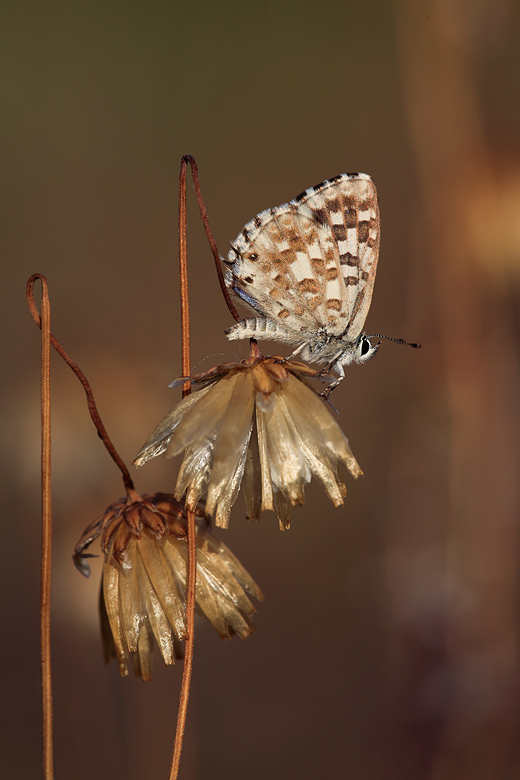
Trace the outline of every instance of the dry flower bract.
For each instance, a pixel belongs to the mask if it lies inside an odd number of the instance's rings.
[[[318,373],[304,364],[277,357],[263,357],[253,345],[251,356],[241,362],[224,364],[191,379],[202,388],[180,402],[158,426],[135,458],[134,465],[140,466],[153,457],[164,453],[168,459],[184,452],[174,495],[179,500],[185,496],[188,508],[194,508],[207,490],[206,512],[221,527],[227,527],[231,509],[243,481],[248,517],[257,519],[263,510],[275,510],[282,530],[290,526],[290,507],[304,503],[304,487],[314,475],[320,479],[335,506],[342,505],[347,490],[338,468],[344,465],[356,479],[362,473],[350,449],[348,441],[321,398],[307,382],[305,377],[316,377]]]
[[[132,656],[135,672],[146,680],[151,678],[154,638],[158,642],[165,664],[172,664],[179,654],[178,642],[186,636],[186,598],[187,538],[186,510],[172,495],[160,493],[142,496],[135,493],[127,499],[122,499],[108,507],[104,515],[89,526],[76,546],[74,556],[77,566],[86,576],[90,574],[84,550],[99,534],[105,558],[100,599],[100,610],[105,659],[116,657],[121,675],[128,675],[128,661]],[[255,582],[228,548],[208,531],[203,502],[195,508],[197,524],[197,559],[196,610],[211,623],[224,640],[236,633],[243,639],[255,630],[252,616],[255,610],[246,593],[262,601],[263,595]]]

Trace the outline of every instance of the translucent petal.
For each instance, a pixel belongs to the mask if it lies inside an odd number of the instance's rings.
[[[274,510],[272,487],[267,444],[267,440],[266,417],[257,406],[256,413],[256,419],[261,477],[262,500],[261,507],[261,511]]]
[[[128,651],[124,637],[120,614],[119,589],[119,578],[120,574],[119,565],[109,557],[105,564],[103,572],[103,591],[106,610],[115,646],[120,672],[123,676],[127,674],[127,668],[126,659],[128,655]]]
[[[147,574],[146,569],[140,554],[140,547],[138,547],[138,553],[136,557],[136,566],[140,584],[142,600],[146,609],[146,614],[156,640],[160,648],[165,664],[169,665],[174,663],[174,655],[172,629],[170,622],[166,616],[158,597]]]
[[[102,580],[99,595],[99,605],[100,625],[102,637],[103,652],[105,663],[109,663],[112,658],[117,658],[117,652],[107,612],[105,602],[103,587],[103,578]],[[121,661],[119,665],[122,676],[126,676],[129,672],[125,661],[122,665]]]
[[[233,492],[233,485],[237,471],[243,472],[247,444],[251,429],[254,403],[252,380],[250,372],[241,372],[238,376],[214,446],[214,459],[212,472],[208,490],[206,509],[208,515],[212,516],[218,503],[223,500],[227,503],[225,493],[235,492],[235,499],[238,488]],[[219,514],[220,524],[224,523],[229,515],[223,505]]]
[[[246,591],[259,600],[264,600],[263,593],[251,576],[232,552],[223,542],[210,533],[199,536],[199,549],[203,550],[208,555],[219,560],[228,570]]]
[[[250,438],[245,463],[243,483],[247,518],[251,520],[260,518],[262,507],[262,474],[260,460],[258,439],[256,423],[256,415],[254,415],[254,426]]]
[[[224,528],[228,527],[231,508],[235,502],[241,485],[244,472],[248,446],[252,428],[251,424],[246,440],[245,446],[243,447],[240,459],[235,471],[227,485],[222,485],[215,513],[215,522],[216,526]],[[211,514],[208,509],[209,497],[208,493],[208,500],[206,503],[206,513]]]
[[[143,620],[143,613],[136,571],[136,566],[132,565],[131,567],[125,570],[121,570],[119,577],[119,596],[121,624],[128,650],[132,652],[137,650],[138,639]],[[137,542],[135,539],[131,540],[127,553],[134,562],[136,554],[135,547]]]
[[[323,402],[315,393],[291,374],[288,381],[284,386],[284,397],[286,398],[290,416],[298,429],[302,437],[323,447],[330,457],[341,462],[348,468],[352,475],[357,478],[362,472],[351,450],[347,439]]]
[[[336,507],[342,505],[344,496],[341,487],[345,485],[342,480],[338,485],[337,470],[334,469],[328,456],[318,447],[306,442],[302,438],[301,443],[302,451],[311,471],[320,479],[329,496]]]
[[[207,592],[211,594],[211,601],[215,603],[219,616],[219,620],[223,621],[225,627],[225,631],[218,631],[223,638],[231,638],[231,629],[242,638],[249,636],[255,629],[254,625],[250,621],[228,597],[215,587],[215,581],[209,569],[202,566],[198,568],[198,577],[206,587]],[[213,622],[206,612],[205,605],[200,604],[208,618]],[[248,602],[251,607],[253,606]]]
[[[284,531],[290,529],[290,504],[286,497],[281,492],[275,492],[274,494],[275,508],[279,523],[280,530]]]
[[[220,635],[227,639],[229,632],[226,624],[219,610],[217,601],[216,600],[205,582],[201,581],[199,574],[199,567],[197,567],[196,594],[196,606],[197,612],[204,614]],[[180,540],[173,540],[165,547],[165,556],[171,568],[185,583],[186,579],[187,561],[187,542]]]
[[[195,442],[202,440],[211,439],[214,434],[215,429],[219,429],[221,420],[226,411],[239,376],[239,374],[230,374],[214,384],[207,389],[200,391],[195,394],[206,393],[202,403],[191,406],[183,416],[171,437],[165,457],[170,458],[178,454]]]
[[[273,412],[265,413],[268,460],[272,482],[289,500],[292,505],[304,503],[304,484],[310,481],[311,474],[299,446],[297,433],[292,426],[282,391],[278,391],[276,404]],[[265,414],[259,411],[259,416]]]
[[[251,374],[253,381],[256,404],[259,409],[265,412],[272,411],[276,398],[275,392],[277,387],[277,381],[265,368],[261,363],[251,369]],[[285,380],[288,373],[284,368],[282,374]]]
[[[134,671],[136,675],[141,677],[145,681],[150,681],[152,674],[152,666],[154,642],[153,633],[149,620],[145,620],[139,636],[137,651],[133,656]]]
[[[245,615],[251,617],[256,610],[248,598],[244,590],[234,577],[230,576],[229,572],[223,563],[216,557],[209,555],[203,550],[199,548],[198,553],[198,560],[199,566],[204,572],[208,582],[213,590],[220,596],[224,596],[223,601],[227,602]]]
[[[197,442],[190,447],[186,449],[178,475],[175,491],[175,498],[180,501],[186,492],[186,505],[194,510],[210,479],[213,462],[213,439]]]
[[[178,591],[176,583],[168,566],[163,554],[164,544],[159,543],[144,531],[139,544],[139,551],[152,587],[160,603],[161,607],[178,637],[182,640],[186,635],[186,629],[184,601]]]
[[[183,416],[191,407],[199,402],[210,390],[211,385],[185,398],[162,420],[142,447],[132,463],[136,466],[141,466],[150,459],[159,455],[166,451],[170,442],[171,437]]]

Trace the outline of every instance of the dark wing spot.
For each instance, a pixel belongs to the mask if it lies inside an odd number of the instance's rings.
[[[325,209],[312,209],[312,212],[315,220],[321,225],[323,225],[327,223],[327,213]]]
[[[359,266],[359,258],[348,251],[347,253],[340,255],[340,265],[347,265],[355,267]]]
[[[347,228],[355,228],[357,225],[358,215],[358,211],[356,202],[354,198],[344,197],[343,200],[343,211],[345,224]]]
[[[341,204],[340,199],[338,196],[334,198],[327,199],[327,207],[329,212],[341,212],[343,209],[342,202]]]
[[[336,224],[332,224],[333,233],[336,241],[345,241],[347,237],[346,230],[344,225]]]
[[[309,292],[314,294],[319,292],[319,287],[318,283],[315,279],[309,278],[304,278],[297,284],[298,290],[303,293]]]
[[[276,282],[278,286],[286,290],[291,288],[291,283],[287,276],[280,274],[276,274],[278,275],[274,277],[274,281]]]
[[[344,278],[345,283],[347,286],[352,285],[357,285],[358,283],[358,278],[353,276],[349,276]]]
[[[331,298],[327,300],[327,308],[333,310],[340,311],[341,307],[341,303],[339,299],[333,298]]]
[[[328,280],[332,280],[337,279],[339,275],[338,271],[336,267],[333,267],[325,269],[325,279]]]
[[[360,221],[358,224],[358,237],[360,243],[367,243],[369,236],[369,227],[370,223],[367,221]]]
[[[333,264],[335,261],[335,257],[333,249],[327,249],[324,255],[324,259],[327,266]]]
[[[286,234],[286,239],[290,245],[291,250],[295,252],[298,251],[304,252],[306,249],[305,245],[300,234],[295,231],[291,231]]]
[[[246,276],[245,278],[244,276],[244,281],[249,284],[252,284],[253,282],[253,278],[250,276]]]

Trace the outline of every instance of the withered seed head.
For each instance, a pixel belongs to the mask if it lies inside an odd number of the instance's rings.
[[[105,659],[117,658],[121,675],[128,675],[128,659],[132,658],[135,671],[146,680],[151,678],[154,638],[158,642],[165,664],[172,664],[179,655],[179,641],[186,637],[187,524],[185,508],[171,494],[159,493],[141,496],[131,490],[129,497],[109,506],[103,516],[89,526],[76,546],[73,558],[77,566],[87,577],[90,573],[84,550],[100,535],[105,558],[100,599],[100,613]],[[229,549],[210,533],[202,501],[195,509],[197,525],[197,579],[196,608],[215,628],[224,640],[236,633],[243,639],[256,629],[251,617],[255,610],[247,594],[260,600],[264,597],[255,582]]]
[[[231,510],[243,480],[248,516],[256,519],[263,510],[276,510],[281,529],[289,528],[290,507],[304,503],[304,486],[314,475],[320,479],[335,506],[342,504],[347,490],[338,469],[341,464],[356,478],[362,473],[351,451],[347,440],[322,399],[307,382],[307,378],[318,376],[318,372],[301,363],[277,357],[265,357],[254,351],[246,360],[220,365],[191,379],[202,388],[181,401],[158,426],[135,458],[134,465],[141,466],[148,460],[163,453],[168,459],[184,452],[174,495],[179,500],[184,497],[188,508],[194,508],[207,491],[206,511],[219,527],[227,527]]]

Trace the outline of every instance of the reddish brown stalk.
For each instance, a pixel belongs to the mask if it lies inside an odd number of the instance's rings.
[[[187,601],[186,605],[187,635],[185,642],[185,653],[178,714],[172,762],[170,772],[170,780],[176,780],[179,772],[186,721],[193,665],[195,604],[196,588],[196,536],[195,513],[188,509],[187,514],[188,546],[187,577]],[[191,374],[190,356],[189,308],[186,229],[186,182],[187,162],[191,163],[193,176],[202,217],[210,245],[215,246],[216,258],[218,254],[211,233],[200,191],[195,160],[188,155],[182,158],[179,179],[179,259],[180,277],[181,323],[182,373],[185,378]],[[183,385],[183,398],[191,393],[191,385],[189,381]]]
[[[190,155],[184,155],[181,164],[181,178],[183,175],[185,180],[187,163],[190,163],[191,167],[194,186],[200,213],[206,234],[213,256],[221,290],[229,310],[236,322],[242,319],[238,313],[230,297],[229,293],[225,284],[218,250],[210,228],[208,216],[202,196],[199,182],[198,169],[195,159]]]
[[[40,606],[40,644],[42,691],[43,747],[43,767],[45,780],[50,780],[54,777],[53,764],[53,713],[50,633],[50,611],[52,544],[51,472],[50,390],[50,346],[51,342],[50,325],[50,306],[46,278],[36,274],[31,280],[33,285],[36,278],[40,278],[42,285],[41,319],[42,341],[41,364],[41,476],[42,516],[41,583]]]
[[[81,383],[86,393],[89,412],[100,437],[113,460],[122,472],[123,480],[127,493],[135,492],[133,481],[125,464],[122,460],[110,439],[98,412],[91,387],[85,376],[81,370],[68,355],[53,335],[49,333],[50,343],[75,374]],[[27,300],[31,314],[38,327],[42,328],[42,322],[34,300],[34,284],[36,279],[41,279],[47,290],[45,277],[35,273],[27,282]],[[42,301],[42,315],[43,313],[43,299]]]

